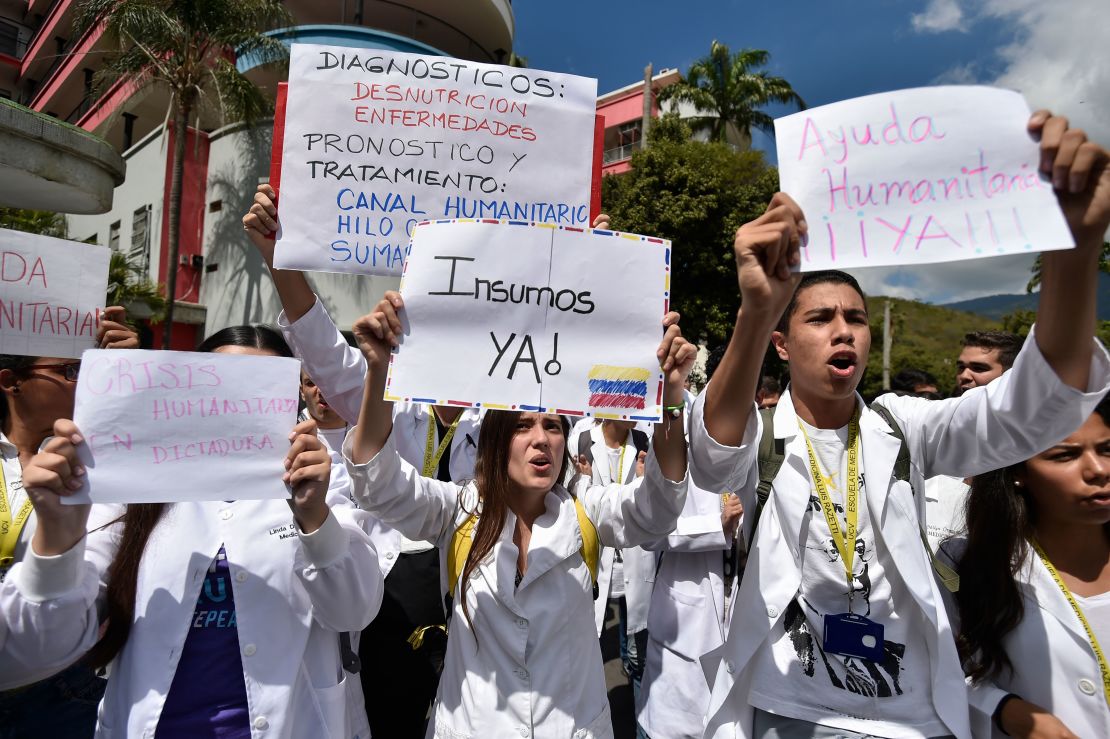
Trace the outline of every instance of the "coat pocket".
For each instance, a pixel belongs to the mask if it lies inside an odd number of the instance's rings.
[[[328,739],[350,739],[350,728],[347,713],[347,678],[346,676],[336,685],[325,688],[313,689],[322,715],[323,722],[326,727]]]
[[[712,612],[714,605],[704,594],[683,592],[661,584],[657,584],[653,607],[659,607],[661,612],[652,619],[649,637],[669,650],[694,661],[721,644],[720,629]]]

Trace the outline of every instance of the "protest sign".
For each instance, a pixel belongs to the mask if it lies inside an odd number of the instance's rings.
[[[106,295],[110,252],[108,248],[0,228],[0,353],[30,356],[72,358],[79,357],[84,350],[94,346]]]
[[[526,410],[607,418],[659,421],[663,377],[655,354],[663,334],[661,320],[669,305],[670,241],[617,232],[514,222],[436,221],[417,226],[401,283],[405,328],[400,347],[391,357],[386,399],[504,410]]]
[[[1075,246],[1048,179],[1039,172],[1039,146],[1026,130],[1031,111],[1019,93],[981,86],[949,86],[912,89],[867,96],[808,110],[775,120],[781,189],[795,198],[805,213],[810,234],[802,255],[802,270],[930,263],[1067,248]]]
[[[93,349],[84,353],[77,387],[74,420],[86,441],[78,450],[88,471],[86,487],[65,502],[124,503],[283,498],[289,495],[282,478],[289,435],[297,421],[300,362],[280,357],[191,352]]]
[[[423,220],[451,218],[500,218],[589,227],[595,132],[596,80],[569,75],[385,50],[293,44],[284,109],[280,160],[280,228],[275,249],[275,267],[300,270],[398,275],[414,226]]]

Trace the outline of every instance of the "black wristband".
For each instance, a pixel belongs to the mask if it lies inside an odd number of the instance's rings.
[[[1000,700],[992,716],[992,720],[996,727],[1006,736],[1010,736],[1003,727],[1001,721],[1001,714],[1006,704],[1013,699],[1020,699],[1020,696],[1012,693],[1008,693]]]

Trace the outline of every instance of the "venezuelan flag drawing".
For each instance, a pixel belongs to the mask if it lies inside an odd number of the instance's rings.
[[[647,382],[651,375],[651,371],[637,367],[624,367],[608,365],[593,365],[589,371],[587,376],[590,393],[589,406],[593,408],[605,408],[644,409],[648,390]]]

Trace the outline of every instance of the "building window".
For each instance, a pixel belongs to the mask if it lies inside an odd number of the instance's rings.
[[[119,251],[120,230],[121,224],[120,220],[110,224],[109,237],[109,246],[113,252]]]
[[[627,146],[636,144],[640,142],[642,137],[642,120],[637,120],[621,124],[618,128],[618,144],[622,146]]]
[[[0,22],[0,53],[15,57],[20,57],[19,29],[17,26],[1,21]]]
[[[128,256],[128,260],[143,273],[149,273],[150,265],[150,234],[149,229],[151,209],[151,205],[145,205],[134,211],[132,227],[131,246]]]

